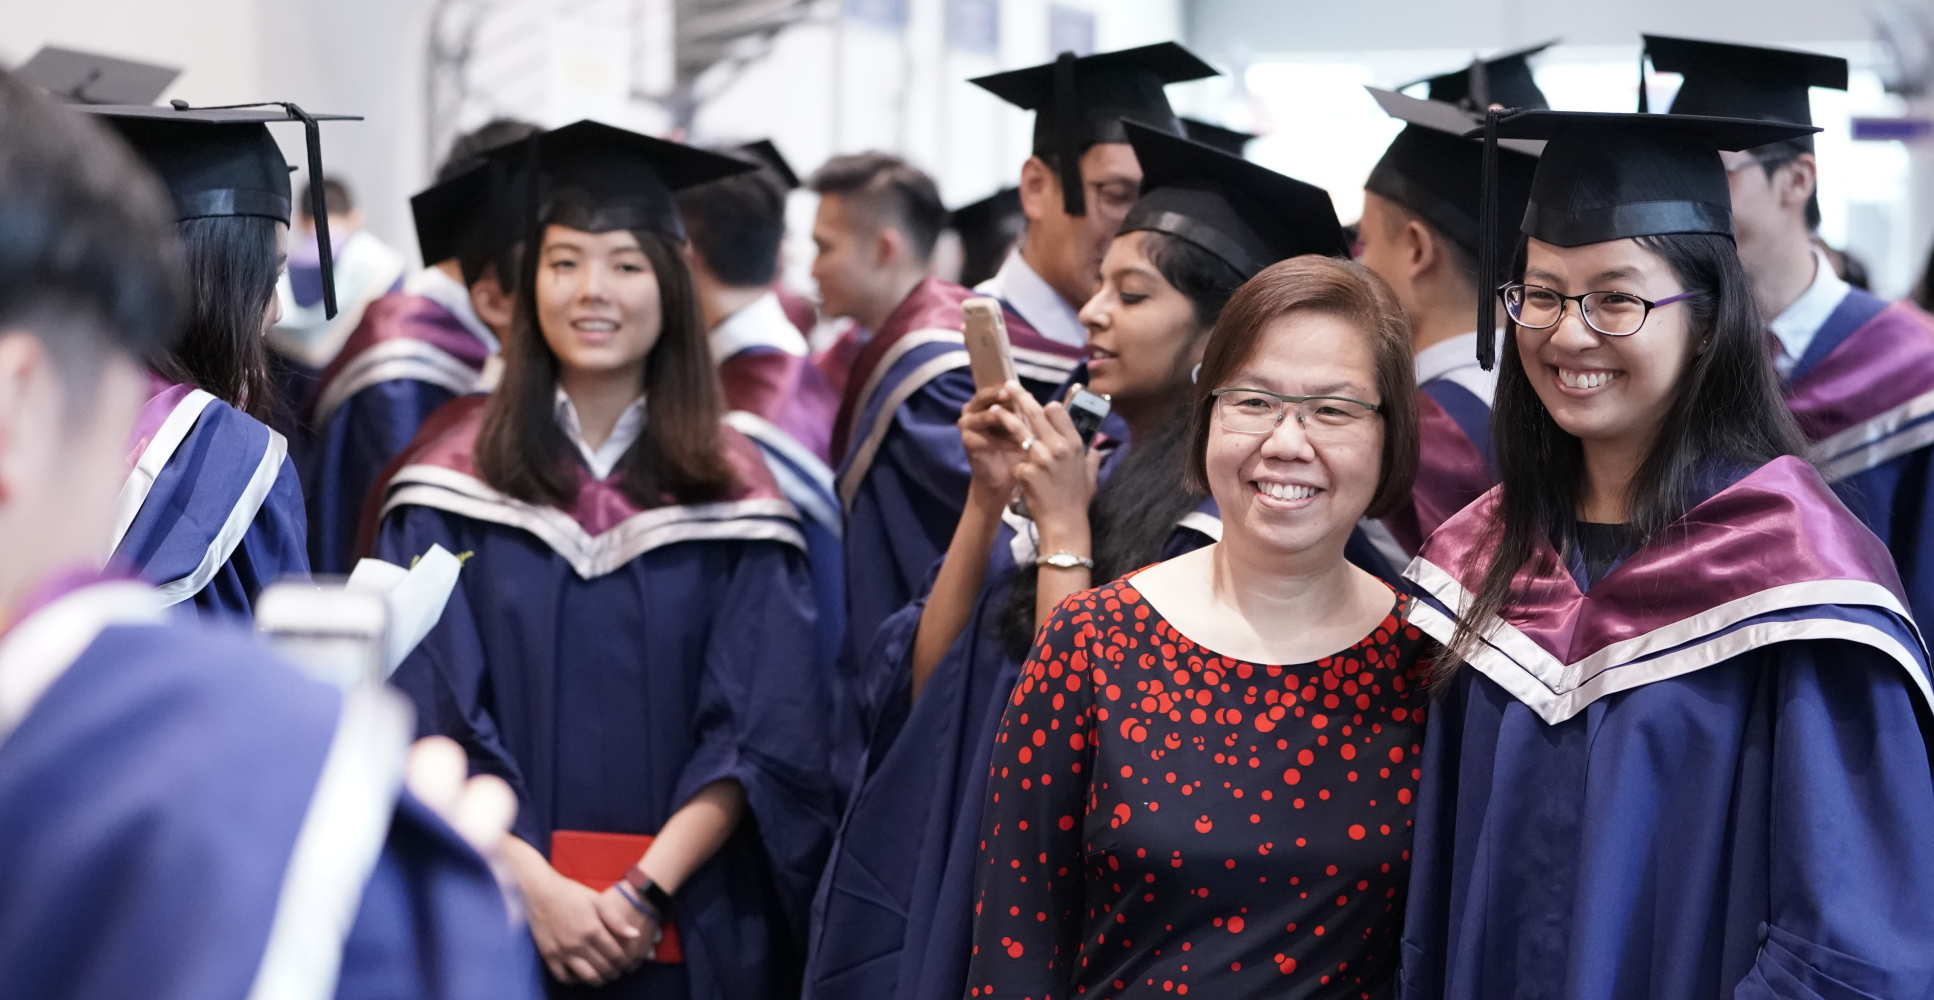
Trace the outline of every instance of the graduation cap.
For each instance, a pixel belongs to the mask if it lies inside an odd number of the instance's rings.
[[[1698,116],[1539,111],[1491,112],[1485,117],[1486,181],[1481,202],[1484,218],[1494,220],[1504,209],[1496,187],[1498,144],[1504,139],[1543,140],[1546,144],[1536,170],[1520,230],[1524,235],[1559,246],[1571,247],[1644,236],[1708,233],[1733,238],[1730,189],[1718,152],[1744,150],[1817,132],[1812,126],[1752,119]],[[1480,296],[1478,360],[1485,370],[1495,365],[1495,295],[1488,291]],[[1496,226],[1488,226],[1480,255],[1480,280],[1496,281],[1500,248]]]
[[[784,190],[789,192],[798,189],[801,185],[801,180],[786,158],[781,153],[774,143],[768,139],[761,139],[743,144],[737,147],[737,152],[743,156],[751,158],[754,162],[770,170],[780,181]]]
[[[738,158],[648,136],[586,119],[487,152],[486,159],[520,172],[526,196],[526,233],[535,234],[542,204],[564,194],[586,201],[591,209],[596,231],[635,230],[655,232],[680,241],[686,238],[673,192],[759,169],[757,164]]]
[[[290,223],[292,203],[289,169],[267,127],[268,123],[294,121],[303,123],[310,181],[310,213],[315,223],[326,317],[336,316],[332,252],[328,228],[318,122],[361,119],[357,116],[309,113],[287,102],[196,108],[178,100],[170,105],[86,105],[79,109],[106,118],[171,191],[179,220],[214,217],[260,217]]]
[[[468,167],[435,183],[411,197],[410,204],[421,256],[426,266],[457,257],[480,243],[492,250],[517,241],[525,200],[521,173],[506,159],[490,159],[491,148],[466,158]],[[517,145],[515,140],[491,149]]]
[[[180,75],[180,68],[155,64],[55,46],[44,46],[15,71],[15,75],[29,84],[39,87],[60,100],[78,104],[117,104],[139,105],[152,104]]]
[[[963,258],[960,283],[972,287],[994,274],[1024,227],[1018,187],[1003,187],[988,196],[953,210],[949,215],[949,226],[960,236]]]
[[[1085,197],[1079,167],[1080,153],[1097,142],[1126,142],[1122,119],[1131,119],[1181,136],[1182,128],[1163,91],[1167,84],[1216,76],[1219,72],[1178,44],[1171,42],[1081,57],[1064,51],[1051,63],[979,77],[969,81],[1013,105],[1036,112],[1032,151],[1037,155],[1056,159],[1067,213],[1085,215]]]
[[[1366,89],[1388,115],[1406,123],[1373,169],[1364,186],[1369,191],[1390,200],[1417,214],[1475,258],[1482,239],[1477,206],[1483,185],[1484,147],[1467,136],[1482,121],[1479,115],[1455,105],[1409,97],[1395,92],[1371,87]],[[1532,178],[1543,143],[1519,140],[1502,140],[1498,157],[1500,210],[1494,224],[1504,228],[1500,236],[1514,235],[1530,193]]]
[[[1397,89],[1401,91],[1420,84],[1428,84],[1427,99],[1461,106],[1481,113],[1494,104],[1510,108],[1547,109],[1550,104],[1534,79],[1528,60],[1556,44],[1559,40],[1553,39],[1536,45],[1486,58],[1475,59],[1467,68],[1423,78],[1400,85]]]
[[[1844,91],[1848,86],[1849,65],[1846,59],[1798,51],[1653,35],[1643,35],[1639,111],[1645,112],[1648,104],[1643,75],[1643,61],[1648,55],[1655,70],[1683,74],[1682,84],[1670,110],[1674,114],[1721,115],[1812,124],[1808,89],[1815,87]]]
[[[1183,115],[1180,120],[1184,127],[1184,134],[1189,138],[1230,154],[1244,156],[1248,143],[1259,137],[1254,133],[1230,128]]]
[[[1125,218],[1121,231],[1159,231],[1187,241],[1229,264],[1246,279],[1278,260],[1309,253],[1346,257],[1349,249],[1327,191],[1206,145],[1130,121],[1125,128],[1144,173],[1142,194]]]

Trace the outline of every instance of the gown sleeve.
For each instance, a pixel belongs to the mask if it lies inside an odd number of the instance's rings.
[[[995,739],[982,836],[967,997],[1066,1000],[1079,958],[1085,874],[1082,861],[1086,807],[1098,728],[1093,717],[1092,679],[1088,651],[1098,638],[1088,605],[1090,593],[1070,596],[1043,627],[1003,716]]]
[[[487,663],[469,589],[472,577],[461,573],[437,624],[399,666],[389,680],[410,698],[417,712],[419,736],[444,735],[456,740],[466,752],[473,773],[498,775],[516,791],[519,807],[513,832],[541,852],[548,853],[549,831],[540,829],[517,763],[505,746],[489,710]],[[377,557],[403,567],[437,544],[454,553],[469,550],[449,523],[450,516],[424,507],[403,507],[391,512],[383,521],[376,543]]]
[[[1781,657],[1772,745],[1770,815],[1771,838],[1770,909],[1757,961],[1733,993],[1737,1000],[1812,998],[1927,997],[1934,987],[1934,862],[1934,782],[1916,701],[1900,667],[1869,647],[1843,643],[1790,644]]]
[[[837,818],[831,771],[832,686],[829,673],[811,659],[814,618],[809,571],[799,550],[779,543],[747,542],[733,565],[708,639],[694,723],[697,745],[679,778],[671,801],[678,809],[709,783],[735,779],[745,791],[748,811],[773,872],[784,911],[803,935],[812,893],[829,851]]]
[[[283,579],[307,579],[311,573],[307,544],[307,521],[303,491],[293,459],[285,456],[268,493],[240,542],[207,585],[190,600],[201,614],[234,619],[249,619],[264,588]]]

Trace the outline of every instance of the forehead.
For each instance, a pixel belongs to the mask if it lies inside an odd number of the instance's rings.
[[[621,229],[594,233],[552,223],[545,228],[543,246],[571,245],[586,251],[614,252],[622,250],[641,250],[634,233]]]
[[[1236,379],[1258,387],[1293,394],[1349,390],[1359,394],[1372,392],[1377,383],[1374,353],[1368,332],[1334,313],[1298,310],[1274,318],[1263,327],[1250,354],[1236,370]]]
[[[1156,272],[1156,268],[1147,255],[1148,233],[1139,230],[1119,234],[1111,240],[1104,256],[1103,267],[1104,272],[1113,272],[1134,269]]]
[[[1569,281],[1584,281],[1609,272],[1630,271],[1645,279],[1667,276],[1670,270],[1661,257],[1631,239],[1622,239],[1574,247],[1561,247],[1532,238],[1527,245],[1526,274],[1534,272]]]
[[[1142,172],[1131,145],[1124,142],[1103,142],[1094,144],[1081,157],[1081,166],[1084,179],[1091,183],[1127,182],[1137,184],[1142,181]]]

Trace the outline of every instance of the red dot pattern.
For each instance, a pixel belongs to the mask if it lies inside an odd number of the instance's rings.
[[[1125,579],[1070,598],[1045,625],[1004,715],[996,740],[982,837],[968,997],[1039,1000],[1085,997],[1368,997],[1387,991],[1395,973],[1425,709],[1428,641],[1403,620],[1404,603],[1350,650],[1304,665],[1268,665],[1230,659],[1199,646],[1166,623]]]

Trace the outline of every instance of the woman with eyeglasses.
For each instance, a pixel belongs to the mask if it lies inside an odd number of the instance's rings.
[[[1844,508],[1801,452],[1732,238],[1727,179],[1717,151],[1753,148],[1812,130],[1778,123],[1695,117],[1524,112],[1490,119],[1495,137],[1546,141],[1510,282],[1500,292],[1508,316],[1494,422],[1502,484],[1439,528],[1407,574],[1420,591],[1411,621],[1450,648],[1438,675],[1423,768],[1404,952],[1403,997],[1923,997],[1934,989],[1934,776],[1930,777],[1928,661],[1886,548]]]
[[[1233,296],[1210,337],[1190,400],[1184,477],[1214,499],[1223,521],[1220,541],[1068,597],[1043,624],[995,736],[982,834],[968,996],[1001,998],[1082,996],[1239,998],[1382,995],[1394,986],[1430,643],[1404,621],[1406,599],[1343,555],[1356,522],[1405,502],[1417,462],[1417,425],[1408,326],[1391,291],[1359,264],[1306,255],[1264,268]]]
[[[1003,710],[1042,622],[1070,595],[1145,565],[1211,544],[1222,532],[1214,501],[1182,480],[1195,390],[1189,378],[1225,305],[1242,282],[1273,260],[1308,252],[1340,254],[1344,245],[1327,193],[1186,139],[1129,123],[1126,128],[1145,173],[1143,194],[1105,254],[1100,291],[1080,311],[1089,336],[1088,391],[1109,396],[1127,429],[1127,441],[1103,439],[1089,449],[1060,402],[1041,408],[1015,389],[982,391],[964,410],[960,430],[974,469],[972,492],[945,559],[922,598],[888,619],[873,643],[872,673],[880,679],[880,724],[818,901],[807,997],[915,1000],[964,994],[975,918],[974,889],[990,761]],[[1010,501],[1019,493],[1031,518],[1018,515]]]

